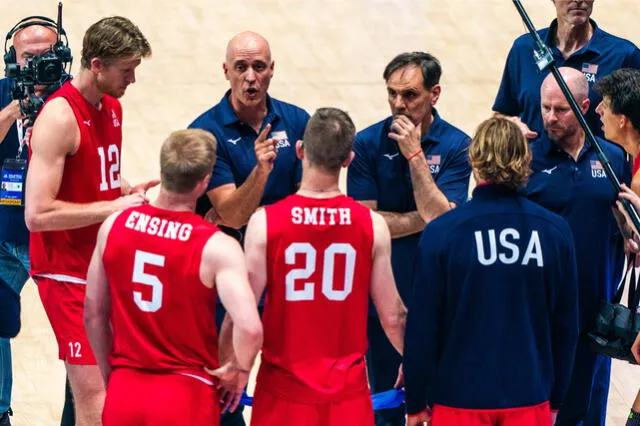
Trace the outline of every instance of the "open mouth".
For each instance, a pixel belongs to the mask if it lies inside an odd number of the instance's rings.
[[[246,92],[249,97],[253,97],[257,96],[257,95],[259,91],[255,88],[248,88],[246,91]]]

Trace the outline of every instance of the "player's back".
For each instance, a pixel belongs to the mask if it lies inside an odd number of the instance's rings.
[[[267,225],[267,288],[263,319],[265,334],[263,349],[263,362],[258,379],[258,383],[267,383],[271,391],[293,401],[316,403],[337,401],[348,398],[367,390],[364,356],[367,349],[366,333],[374,235],[370,210],[343,195],[327,199],[317,199],[293,195],[281,201],[265,208]]]
[[[200,267],[203,247],[218,229],[191,212],[179,212],[160,209],[149,205],[144,205],[123,211],[115,220],[108,236],[103,255],[103,262],[112,297],[113,348],[110,359],[113,368],[124,367],[156,372],[173,372],[197,376],[209,380],[209,376],[204,373],[203,367],[218,368],[217,335],[215,325],[215,310],[216,290],[205,286],[200,280]]]

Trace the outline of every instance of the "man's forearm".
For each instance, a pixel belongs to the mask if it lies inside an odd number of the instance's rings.
[[[261,201],[269,174],[256,166],[243,184],[239,187],[226,199],[221,202],[216,206],[216,210],[221,219],[221,224],[234,228],[240,228],[246,224],[251,216],[259,206]]]
[[[385,220],[389,229],[392,238],[398,238],[414,234],[422,231],[425,227],[425,223],[418,211],[403,213],[381,211],[377,211]]]
[[[105,382],[105,386],[108,378],[111,372],[111,367],[109,361],[109,354],[111,353],[113,340],[112,335],[112,330],[108,319],[98,318],[93,318],[86,321],[86,332],[93,352]]]
[[[238,366],[245,371],[249,371],[253,365],[256,357],[263,344],[262,329],[250,329],[238,324],[234,324],[233,337],[233,344],[235,351]]]
[[[46,210],[38,212],[30,212],[27,206],[26,220],[28,228],[33,232],[51,231],[62,230],[76,229],[103,222],[109,215],[117,211],[116,207],[112,201],[105,201],[86,204],[81,204],[55,200]]]
[[[413,189],[417,210],[425,223],[428,223],[450,209],[450,203],[444,194],[440,191],[432,177],[425,155],[419,155],[410,160],[410,171]]]
[[[0,144],[3,144],[2,143],[9,132],[10,128],[14,125],[15,121],[15,120],[8,119],[5,117],[0,116]]]
[[[220,365],[226,364],[231,361],[235,357],[234,353],[232,337],[233,324],[231,318],[228,313],[226,313],[219,332],[219,339],[218,352],[219,350],[218,358]]]
[[[397,311],[394,318],[388,321],[381,318],[381,324],[387,337],[393,346],[400,355],[403,355],[404,347],[405,329],[407,312],[403,305],[402,308]]]

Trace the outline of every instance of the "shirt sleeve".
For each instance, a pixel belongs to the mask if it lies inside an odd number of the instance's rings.
[[[634,46],[634,48],[631,53],[626,57],[624,62],[623,63],[623,67],[627,67],[631,68],[640,69],[640,49]]]
[[[201,118],[198,118],[188,126],[189,130],[193,128],[206,130],[213,134],[218,142],[216,146],[216,159],[210,181],[207,190],[208,191],[215,189],[223,185],[235,183],[230,159],[227,151],[224,145],[219,142],[223,140],[211,125],[207,123],[202,123]]]
[[[555,286],[553,290],[554,298],[552,306],[552,352],[554,367],[554,383],[551,391],[550,406],[552,410],[558,410],[567,391],[573,368],[573,361],[579,333],[577,266],[573,237],[569,227],[566,223],[565,244],[562,248],[563,260],[559,263],[561,271],[559,275],[562,279],[554,281]]]
[[[358,134],[355,139],[353,148],[355,155],[348,169],[347,178],[347,194],[357,200],[378,200],[378,194],[377,183],[375,177],[375,167],[372,163],[366,149],[366,144],[364,139]]]
[[[465,202],[468,198],[469,180],[471,172],[471,167],[468,160],[468,151],[470,140],[468,136],[460,145],[458,149],[453,153],[449,162],[445,165],[436,178],[436,184],[450,202],[455,202],[457,206]]]
[[[299,140],[303,140],[305,129],[306,131],[306,126],[310,118],[309,114],[305,110],[301,110],[300,117],[299,121],[302,125],[300,133]],[[296,164],[294,176],[294,188],[298,188],[300,184],[302,176],[302,162],[298,159],[296,159]],[[292,142],[295,150],[295,144],[297,143],[298,139]]]
[[[508,116],[519,116],[522,112],[522,108],[519,104],[518,99],[518,85],[515,80],[517,77],[518,58],[514,43],[507,57],[504,68],[502,78],[497,95],[492,108],[495,111]]]
[[[432,392],[437,363],[442,344],[440,340],[445,304],[445,283],[444,274],[438,261],[438,246],[440,239],[434,237],[432,225],[428,225],[421,237],[417,249],[415,266],[413,278],[413,291],[412,296],[408,302],[408,314],[405,335],[403,360],[407,409],[408,414],[416,414],[433,403]]]

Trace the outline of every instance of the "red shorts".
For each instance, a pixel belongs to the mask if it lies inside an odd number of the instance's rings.
[[[317,404],[304,404],[296,403],[280,398],[257,386],[253,402],[251,417],[251,426],[342,426],[346,425],[353,426],[374,426],[374,415],[371,397],[368,392],[360,396],[341,402]]]
[[[551,426],[551,414],[548,402],[534,406],[508,409],[484,410],[460,409],[437,405],[434,405],[431,426],[543,426]]]
[[[105,403],[102,418],[103,426],[144,426],[167,425],[211,426],[219,426],[219,399],[215,388],[195,378],[174,373],[162,374],[149,373],[126,368],[117,368],[111,373],[107,386]]]
[[[40,297],[56,338],[59,350],[59,359],[63,360],[70,364],[79,365],[98,365],[89,343],[84,327],[83,316],[86,285],[58,281],[47,278],[37,278],[36,282]]]

